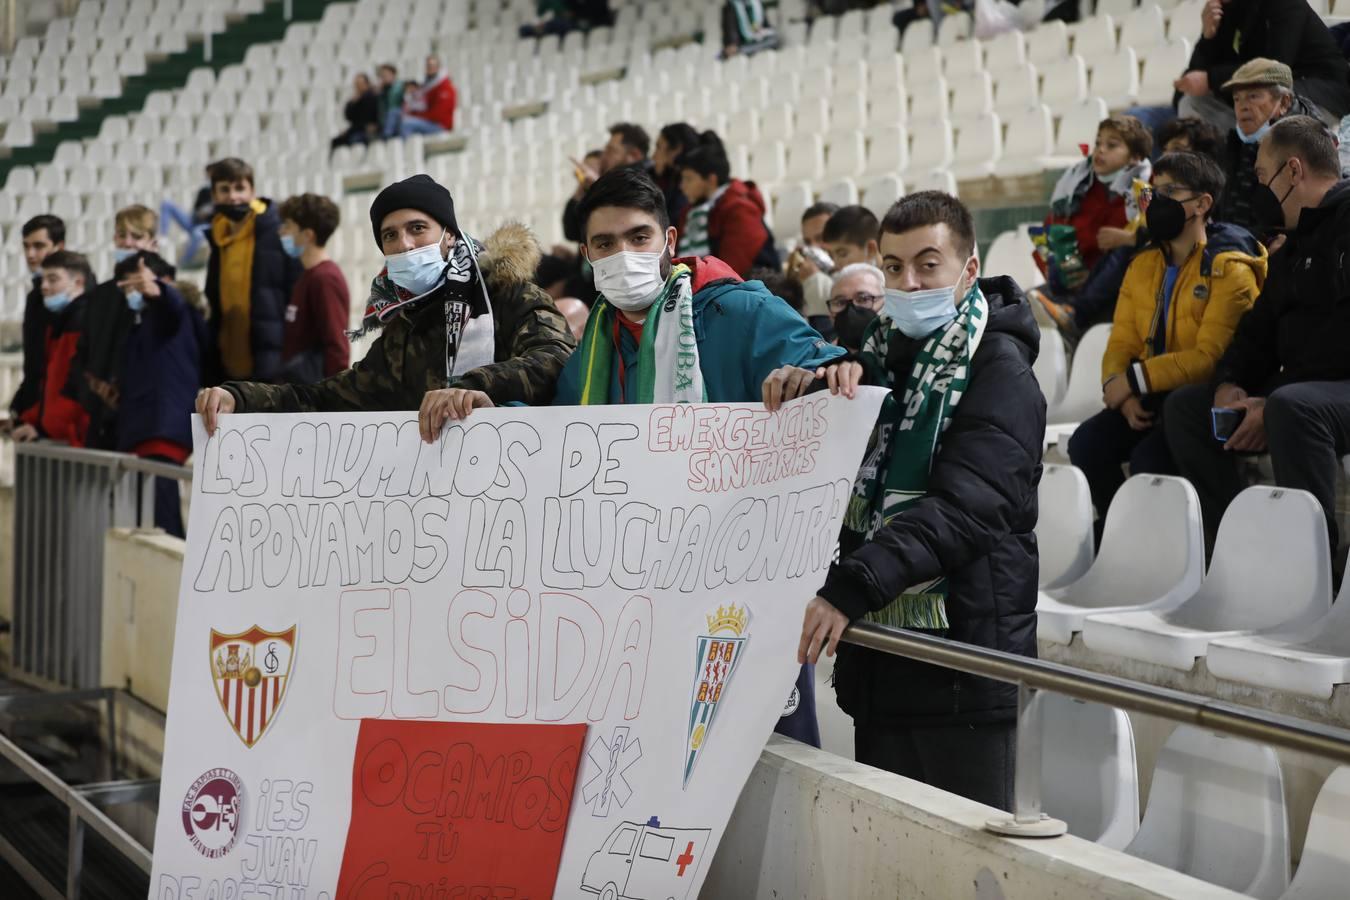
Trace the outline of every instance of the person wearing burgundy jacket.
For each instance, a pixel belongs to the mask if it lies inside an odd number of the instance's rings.
[[[300,261],[304,270],[294,287],[285,312],[282,347],[282,382],[310,384],[344,371],[350,365],[350,343],[346,332],[350,314],[350,298],[345,278],[339,267],[327,255],[325,245],[340,223],[339,209],[331,200],[320,195],[307,193],[289,198],[280,205],[282,247],[287,255]]]
[[[682,154],[677,163],[681,171],[681,188],[690,204],[682,214],[678,223],[679,251],[682,256],[716,256],[743,279],[755,268],[780,269],[781,263],[773,237],[764,221],[766,204],[755,183],[731,178],[729,162],[720,138],[711,130],[703,134],[698,145]]]
[[[448,75],[442,72],[440,61],[436,56],[429,56],[426,61],[426,78],[420,86],[405,86],[404,108],[399,130],[400,137],[406,138],[416,134],[436,134],[453,130],[457,99],[456,90]]]

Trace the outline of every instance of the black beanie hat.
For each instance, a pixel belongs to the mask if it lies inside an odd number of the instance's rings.
[[[392,184],[382,190],[371,205],[370,214],[373,232],[377,246],[382,246],[380,234],[382,222],[387,215],[399,209],[414,209],[426,213],[457,236],[459,232],[455,216],[453,200],[448,190],[426,174],[418,174]]]

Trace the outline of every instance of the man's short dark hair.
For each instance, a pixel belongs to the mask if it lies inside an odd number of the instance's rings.
[[[1282,161],[1296,156],[1312,174],[1322,177],[1338,178],[1340,174],[1340,163],[1336,141],[1329,130],[1316,118],[1300,115],[1280,119],[1272,127],[1268,135],[1271,151],[1277,154]]]
[[[306,193],[288,198],[280,205],[279,216],[283,221],[290,220],[300,229],[310,229],[314,232],[317,245],[324,248],[340,223],[340,212],[335,203],[327,197],[311,193]]]
[[[1216,128],[1209,123],[1197,117],[1189,116],[1173,119],[1161,128],[1158,135],[1158,144],[1165,148],[1169,142],[1178,138],[1185,138],[1191,151],[1217,158],[1220,150],[1221,136]]]
[[[680,148],[682,152],[691,149],[699,143],[700,136],[698,131],[686,122],[679,122],[666,125],[659,131],[659,137],[665,140],[668,146]]]
[[[1180,151],[1163,155],[1153,166],[1153,176],[1166,175],[1174,182],[1193,191],[1210,194],[1216,206],[1221,197],[1226,181],[1224,174],[1217,162],[1211,156],[1191,151]]]
[[[73,275],[82,276],[85,291],[93,290],[96,280],[87,258],[82,254],[67,250],[60,250],[49,254],[39,266],[43,269],[61,269]]]
[[[252,186],[254,185],[254,172],[250,165],[238,158],[228,157],[209,165],[207,170],[210,182],[213,188],[218,184],[223,183],[231,184],[237,181],[243,181]]]
[[[921,227],[946,225],[956,241],[958,252],[968,255],[975,250],[975,231],[973,218],[969,210],[956,198],[946,193],[935,191],[922,191],[905,196],[892,205],[882,221],[880,230],[882,234],[902,234]]]
[[[710,130],[700,135],[698,142],[695,146],[686,148],[675,163],[682,170],[687,169],[704,178],[717,176],[719,186],[724,185],[730,180],[730,164],[723,144],[719,136]]]
[[[805,298],[803,284],[796,279],[782,272],[765,268],[760,268],[750,271],[748,280],[760,280],[769,292],[782,299],[798,314],[802,314],[805,306]]]
[[[157,280],[172,281],[176,278],[176,271],[175,267],[155,252],[146,250],[139,250],[115,265],[113,276],[115,280],[120,280],[138,271],[142,260]]]
[[[879,227],[877,217],[868,209],[860,204],[840,208],[831,215],[822,232],[822,240],[827,243],[837,243],[842,242],[865,248],[867,243],[878,239]]]
[[[377,72],[382,71],[387,71],[396,76],[398,71],[396,66],[391,63],[385,63],[379,65],[377,68]]]
[[[24,223],[21,229],[21,237],[26,238],[40,230],[46,230],[48,237],[52,243],[64,243],[66,235],[66,227],[62,219],[54,215],[48,214],[40,214],[30,219]]]
[[[826,201],[822,201],[811,204],[801,215],[801,221],[803,222],[821,215],[828,215],[832,216],[839,211],[840,207],[834,203]]]
[[[644,159],[648,156],[650,148],[650,139],[648,134],[640,125],[624,122],[619,122],[610,126],[609,131],[610,135],[618,135],[622,144],[627,148],[638,151]]]
[[[613,169],[600,177],[586,193],[579,203],[579,211],[584,237],[589,238],[589,218],[596,209],[604,207],[617,207],[635,209],[654,215],[662,231],[669,227],[670,221],[663,193],[650,176],[637,168],[624,166]]]

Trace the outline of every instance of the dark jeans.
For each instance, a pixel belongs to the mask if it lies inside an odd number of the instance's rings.
[[[1304,382],[1281,386],[1268,396],[1264,413],[1265,432],[1276,480],[1281,487],[1306,490],[1314,496],[1323,508],[1334,555],[1340,542],[1335,511],[1337,472],[1341,457],[1350,451],[1350,381]],[[1178,471],[1193,483],[1200,498],[1207,540],[1212,540],[1225,509],[1245,485],[1237,466],[1236,455],[1223,449],[1223,445],[1213,437],[1211,414],[1213,391],[1209,385],[1192,385],[1173,392],[1166,406],[1166,435]]]
[[[1085,421],[1074,431],[1068,445],[1068,454],[1073,465],[1083,471],[1087,479],[1098,519],[1104,519],[1112,499],[1125,480],[1121,464],[1128,462],[1131,475],[1146,473],[1171,475],[1176,473],[1161,421],[1156,419],[1153,427],[1145,431],[1135,431],[1119,411],[1106,409]]]
[[[913,779],[992,807],[1012,812],[1015,763],[1016,722],[911,727],[903,724],[873,721],[856,721],[855,726],[855,754],[857,761]]]

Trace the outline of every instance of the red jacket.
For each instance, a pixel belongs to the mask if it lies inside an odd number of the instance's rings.
[[[90,417],[88,412],[76,400],[64,394],[81,334],[83,298],[78,298],[59,315],[51,316],[46,331],[44,346],[45,367],[36,403],[19,413],[21,421],[35,427],[43,437],[80,447],[84,445]]]
[[[430,85],[424,85],[411,92],[405,104],[405,111],[420,118],[437,123],[448,131],[453,129],[457,98],[457,93],[447,74],[442,74]]]
[[[1046,220],[1046,224],[1070,224],[1076,229],[1078,246],[1085,268],[1091,269],[1103,254],[1097,243],[1097,231],[1103,227],[1124,228],[1128,223],[1124,195],[1112,196],[1105,185],[1094,178],[1094,182],[1082,198],[1077,212],[1068,218],[1050,215]]]
[[[709,255],[721,260],[742,278],[747,277],[773,239],[763,221],[766,205],[755,183],[732,179],[710,213],[708,221]],[[677,226],[682,234],[686,224],[689,208],[685,208]]]

